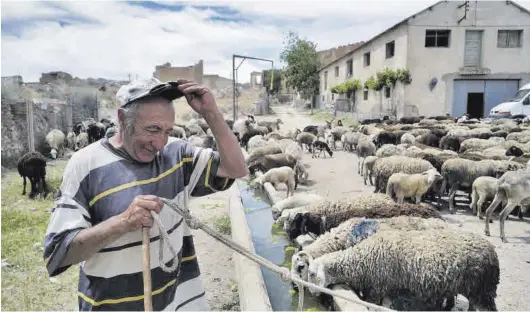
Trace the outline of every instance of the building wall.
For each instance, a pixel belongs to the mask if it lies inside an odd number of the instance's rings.
[[[171,67],[171,63],[168,63],[155,67],[155,71],[152,76],[164,82],[171,81],[180,78],[191,80],[198,83],[202,83],[203,75],[203,62],[201,59],[198,63],[192,66],[182,67]]]
[[[222,77],[218,75],[203,75],[202,79],[202,83],[211,89],[222,89],[233,86],[233,80],[228,78]]]
[[[464,16],[464,9],[456,8],[464,2],[449,1],[438,4],[431,10],[410,19],[408,29],[409,38],[407,63],[411,73],[412,83],[405,88],[405,105],[417,105],[420,115],[438,115],[453,111],[453,79],[521,79],[520,86],[530,80],[530,15],[516,7],[503,1],[469,1],[469,10],[466,18],[458,24],[458,20]],[[459,70],[464,66],[464,53],[466,30],[483,30],[481,53],[481,67],[489,69],[490,74],[469,76],[459,74]],[[523,29],[522,48],[497,48],[497,33],[499,29]],[[451,29],[449,47],[425,47],[425,33],[427,29]],[[437,78],[438,84],[431,90],[428,85],[432,78]]]
[[[371,76],[376,77],[376,73],[386,68],[395,70],[407,67],[408,38],[406,25],[401,25],[377,38],[373,41],[357,50],[353,53],[354,65],[354,79],[360,79],[362,85]],[[365,114],[371,113],[375,113],[387,110],[390,106],[390,98],[384,98],[384,91],[377,92],[373,90],[368,90],[368,100],[364,100],[363,91],[359,91],[356,95],[357,107],[357,112]],[[386,44],[394,40],[394,56],[386,59]],[[364,66],[364,54],[370,51],[370,66]],[[403,93],[396,90],[392,98],[396,101],[400,101]],[[401,88],[398,85],[396,89]]]

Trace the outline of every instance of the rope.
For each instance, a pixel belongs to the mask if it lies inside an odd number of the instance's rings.
[[[291,281],[295,283],[299,286],[299,311],[303,306],[304,286],[332,296],[340,298],[376,310],[389,311],[393,310],[367,302],[361,300],[306,281],[301,279],[287,268],[279,266],[260,256],[249,251],[243,246],[229,238],[222,235],[207,225],[202,223],[188,212],[179,207],[174,201],[165,198],[161,198],[164,203],[177,213],[183,217],[188,225],[192,229],[200,229],[235,251],[255,262],[262,265],[272,271],[279,274],[284,282]],[[152,215],[160,233],[160,248],[159,259],[161,268],[166,272],[174,272],[179,262],[175,260],[172,266],[166,267],[163,260],[163,243],[169,241],[167,233],[159,217],[155,212],[151,211]],[[172,255],[177,259],[177,255],[172,246],[168,243]]]

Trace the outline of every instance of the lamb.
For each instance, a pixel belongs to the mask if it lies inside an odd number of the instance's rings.
[[[386,189],[387,181],[393,173],[401,172],[411,174],[424,172],[434,167],[429,162],[423,159],[413,158],[405,156],[396,156],[380,158],[375,161],[373,169],[373,174],[375,178],[375,192],[384,192]]]
[[[268,145],[261,147],[256,148],[250,152],[246,161],[248,165],[249,164],[253,163],[254,161],[263,156],[282,153],[281,147],[277,144],[270,144],[272,145]]]
[[[51,149],[50,153],[53,159],[57,159],[57,155],[62,156],[64,155],[64,150],[65,136],[63,132],[57,129],[52,129],[46,136],[46,141],[48,145]]]
[[[394,216],[404,215],[442,218],[438,211],[431,207],[426,205],[399,205],[393,202],[391,198],[387,196],[373,196],[382,194],[371,194],[365,196],[349,197],[343,198],[337,201],[321,201],[320,203],[299,209],[291,210],[287,218],[283,218],[284,224],[284,228],[288,236],[291,240],[302,234],[312,233],[316,235],[320,235],[343,222],[353,217],[382,218],[386,218]]]
[[[314,134],[307,132],[303,132],[299,134],[298,134],[296,138],[296,140],[303,149],[303,147],[304,143],[308,148],[308,151],[312,152],[311,147],[313,142],[317,140],[317,138]]]
[[[497,185],[498,179],[494,177],[486,176],[481,176],[474,181],[472,185],[471,202],[469,206],[472,210],[480,219],[483,219],[482,214],[482,209],[483,205],[487,200],[491,200],[494,198],[497,191]]]
[[[323,200],[323,197],[317,194],[305,193],[303,194],[296,194],[293,196],[284,199],[271,206],[271,211],[274,219],[276,220],[282,213],[285,210],[308,205],[316,203]]]
[[[358,174],[361,174],[361,170],[363,166],[366,157],[370,156],[374,156],[376,151],[376,145],[370,140],[366,138],[361,138],[363,139],[359,139],[356,151],[358,158]],[[361,163],[361,159],[363,159],[363,163]]]
[[[23,179],[23,190],[22,195],[26,195],[26,177],[30,180],[31,186],[31,190],[29,196],[30,199],[34,199],[37,194],[43,194],[45,198],[49,192],[45,178],[46,174],[46,160],[44,156],[40,153],[36,151],[32,152],[28,152],[23,155],[19,158],[17,162],[17,166],[18,172]]]
[[[414,144],[415,140],[415,138],[412,134],[408,133],[404,133],[401,137],[400,142],[403,144],[407,144],[411,145]]]
[[[372,177],[373,169],[375,162],[378,158],[377,156],[368,156],[364,159],[363,164],[363,169],[362,169],[364,184],[367,185],[366,180],[369,179],[370,185],[374,186],[373,185]]]
[[[444,181],[442,185],[442,190],[446,188],[447,185],[451,186],[448,199],[449,203],[449,210],[451,214],[454,214],[454,197],[459,187],[471,188],[474,181],[481,176],[488,176],[495,177],[507,171],[514,170],[523,167],[520,164],[513,162],[501,160],[484,160],[476,161],[459,158],[455,158],[453,159],[448,159],[442,166],[441,171]],[[438,198],[438,202],[440,205],[440,198]]]
[[[442,179],[442,177],[434,167],[422,173],[411,174],[401,173],[401,172],[392,174],[389,179],[387,184],[386,193],[388,196],[392,197],[395,192],[397,201],[400,205],[404,203],[404,198],[407,197],[415,198],[416,204],[419,204],[423,195],[427,192],[434,182]]]
[[[336,149],[335,143],[336,141],[340,141],[342,136],[343,135],[348,131],[350,131],[348,129],[342,126],[338,126],[336,127],[328,130],[324,133],[328,135],[330,140],[332,143],[334,149]],[[344,145],[343,148],[344,150]]]
[[[312,144],[312,158],[319,157],[320,157],[320,154],[325,150],[332,158],[333,153],[328,144],[325,142],[317,140],[314,140]],[[319,152],[318,156],[315,156],[315,153],[318,148]],[[326,153],[324,151],[324,157]]]
[[[271,183],[274,188],[281,183],[285,183],[287,186],[287,192],[286,197],[294,196],[294,191],[297,187],[297,179],[294,171],[292,168],[285,166],[277,168],[273,168],[268,171],[262,175],[254,179],[251,183],[252,186],[257,184],[262,186],[267,182]]]
[[[309,265],[314,259],[329,253],[347,249],[356,245],[366,238],[366,234],[374,234],[377,232],[387,230],[397,230],[406,231],[413,230],[446,229],[447,225],[445,221],[438,219],[428,218],[428,219],[411,216],[399,216],[390,218],[378,219],[352,218],[343,222],[338,226],[318,237],[315,241],[298,252],[294,253],[291,259],[291,272],[307,282],[308,276],[307,274]],[[365,233],[368,228],[369,232]]]
[[[507,217],[517,205],[521,207],[521,216],[526,212],[527,206],[522,203],[530,197],[530,170],[527,168],[515,171],[509,171],[503,174],[498,180],[496,185],[497,189],[493,201],[486,210],[485,229],[485,235],[490,236],[489,225],[489,221],[494,210],[501,203],[507,202],[499,216],[500,226],[500,235],[503,243],[507,242],[504,229],[504,224]]]
[[[87,146],[88,146],[89,143],[88,134],[84,132],[82,132],[76,137],[75,150],[77,151]]]
[[[342,135],[341,140],[342,145],[344,150],[350,151],[353,152],[358,140],[358,138],[360,135],[360,133],[356,133],[352,131],[348,131]]]
[[[66,147],[73,150],[75,147],[75,138],[76,136],[74,132],[72,131],[68,133],[66,137],[66,143],[67,141]]]
[[[485,239],[472,233],[450,229],[436,229],[434,230],[408,231],[393,230],[379,231],[355,246],[348,249],[327,254],[313,260],[308,268],[308,281],[324,287],[334,284],[346,283],[357,292],[362,292],[363,300],[380,305],[385,297],[393,298],[402,290],[409,291],[412,296],[430,305],[432,310],[442,310],[443,300],[461,294],[469,300],[469,310],[497,311],[495,301],[500,275],[499,261],[494,246]],[[309,288],[315,296],[319,293]]]

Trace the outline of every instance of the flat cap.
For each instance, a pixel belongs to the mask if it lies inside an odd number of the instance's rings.
[[[121,86],[116,95],[116,101],[122,108],[133,101],[150,97],[162,97],[172,101],[185,95],[178,89],[178,83],[173,81],[163,83],[159,80],[155,78],[147,78],[149,79],[144,79],[133,81],[126,85]]]

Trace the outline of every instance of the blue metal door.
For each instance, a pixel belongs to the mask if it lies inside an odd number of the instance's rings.
[[[455,117],[459,117],[467,113],[467,105],[468,93],[480,93],[484,92],[485,86],[485,80],[453,80],[453,100],[452,111],[451,115]]]
[[[488,116],[491,109],[495,106],[512,98],[516,93],[519,87],[519,80],[486,80],[485,87],[485,107],[484,116]]]

